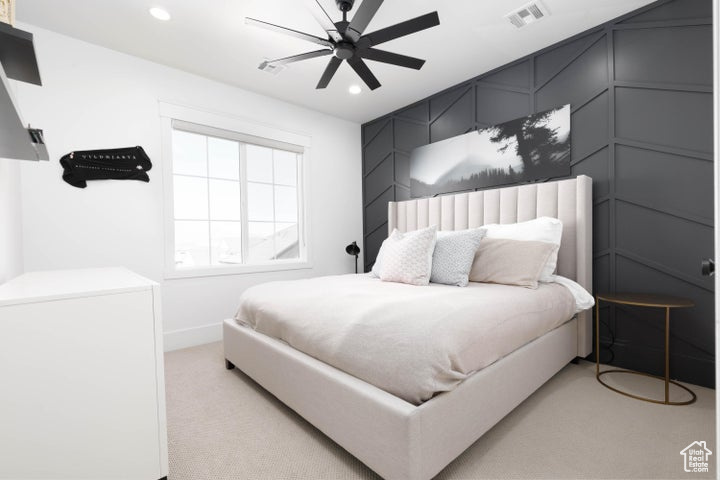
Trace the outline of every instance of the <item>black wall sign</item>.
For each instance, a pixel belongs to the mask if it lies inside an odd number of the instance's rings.
[[[62,157],[60,163],[64,169],[63,180],[69,184],[78,188],[86,188],[88,180],[106,180],[110,179],[123,180],[137,180],[149,183],[149,178],[146,172],[152,168],[152,163],[141,146],[101,150],[75,151]]]

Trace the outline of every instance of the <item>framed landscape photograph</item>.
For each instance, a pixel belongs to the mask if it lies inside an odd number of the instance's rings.
[[[415,198],[521,182],[525,182],[569,175],[571,146],[570,127],[570,104],[556,109],[535,114],[417,148],[411,153],[410,168],[410,178],[411,196]]]

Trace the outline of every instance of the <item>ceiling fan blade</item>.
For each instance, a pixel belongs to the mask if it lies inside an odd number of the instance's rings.
[[[245,20],[246,24],[285,34],[290,36],[308,41],[328,47],[333,49],[333,43],[328,40],[305,33],[259,20],[248,17]]]
[[[365,35],[362,39],[369,39],[371,47],[373,46],[420,31],[436,26],[440,24],[439,17],[436,11],[397,24]]]
[[[350,65],[370,89],[374,90],[381,86],[381,84],[370,70],[365,62],[361,58],[353,57],[347,60]]]
[[[259,68],[264,69],[268,65],[283,65],[309,59],[318,57],[325,56],[332,54],[332,50],[326,49],[314,51],[296,55],[285,57],[278,59],[265,61],[260,64]]]
[[[322,89],[326,88],[338,69],[342,62],[343,61],[336,57],[333,57],[329,62],[319,82],[316,87],[316,89]]]
[[[425,60],[373,48],[369,48],[358,52],[361,58],[390,64],[418,70],[421,69],[425,62]]]
[[[327,33],[335,42],[339,42],[343,40],[342,35],[338,32],[337,28],[331,18],[322,6],[317,0],[305,0],[306,5],[315,19]]]
[[[354,15],[350,23],[347,28],[346,34],[354,41],[357,41],[363,33],[383,2],[383,0],[363,0],[357,11]]]

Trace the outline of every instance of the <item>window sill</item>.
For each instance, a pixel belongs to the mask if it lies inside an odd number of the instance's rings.
[[[188,278],[206,277],[263,273],[268,273],[284,271],[310,269],[314,267],[310,261],[302,261],[294,260],[285,262],[281,261],[265,264],[254,264],[232,265],[197,267],[190,267],[182,269],[173,269],[165,272],[164,279],[169,280]]]

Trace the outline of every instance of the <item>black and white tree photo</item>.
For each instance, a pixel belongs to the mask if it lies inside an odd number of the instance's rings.
[[[494,186],[570,175],[570,104],[559,108],[535,114],[417,148],[412,152],[410,167],[411,197],[423,197],[446,193],[472,190]]]

